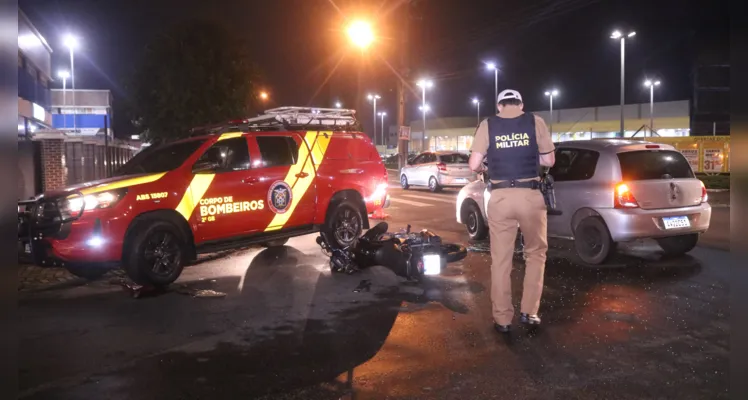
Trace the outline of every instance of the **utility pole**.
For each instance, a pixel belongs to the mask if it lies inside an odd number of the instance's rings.
[[[398,79],[397,86],[397,107],[398,147],[399,159],[398,157],[399,168],[402,169],[406,164],[408,156],[408,147],[409,141],[401,139],[399,135],[401,127],[405,126],[406,95],[405,88],[405,81],[409,81],[410,72],[408,47],[409,49],[409,36],[411,15],[411,7],[414,0],[408,0],[402,7],[406,8],[397,14],[401,17],[399,22],[401,43],[400,50],[400,71],[401,79]]]

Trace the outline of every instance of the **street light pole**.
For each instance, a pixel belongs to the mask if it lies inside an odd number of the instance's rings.
[[[64,40],[64,44],[69,48],[70,62],[71,71],[70,72],[71,84],[73,100],[73,123],[74,133],[77,129],[76,122],[76,116],[77,112],[76,107],[75,77],[74,62],[74,49],[77,45],[77,38],[71,35],[67,35]],[[105,131],[105,136],[107,133]]]
[[[62,70],[58,72],[58,77],[62,78],[63,88],[63,106],[66,106],[66,84],[67,80],[70,76],[70,72],[63,70]],[[66,128],[66,120],[64,114],[63,117],[63,127]]]
[[[474,97],[473,102],[477,107],[477,125],[481,124],[480,123],[480,100]]]
[[[381,133],[382,145],[384,145],[386,151],[386,144],[384,138],[385,138],[384,121],[384,117],[388,114],[385,112],[381,112],[377,114],[381,117],[380,125],[381,127]]]
[[[432,80],[420,79],[416,84],[422,88],[422,106],[421,106],[423,113],[422,117],[423,127],[423,134],[425,140],[427,132],[426,125],[426,114],[427,110],[426,99],[426,88],[434,86]]]
[[[375,145],[375,147],[377,142],[376,137],[376,115],[377,117],[376,107],[377,99],[378,99],[382,98],[378,95],[376,94],[368,94],[368,99],[373,101],[373,137]]]
[[[620,89],[620,137],[625,137],[624,122],[625,82],[625,37],[632,37],[637,33],[632,31],[625,36],[619,31],[614,31],[611,36],[611,38],[616,39],[620,39],[621,50]]]
[[[547,91],[546,90],[545,95],[549,97],[550,101],[550,110],[549,125],[549,129],[551,137],[552,139],[553,131],[552,127],[553,123],[553,97],[557,96],[559,94],[558,90],[554,89],[553,90]]]
[[[645,86],[649,87],[650,91],[650,137],[652,137],[654,130],[653,122],[654,108],[653,103],[654,87],[659,86],[661,82],[659,80],[655,81],[647,80],[645,82]]]
[[[486,66],[488,70],[492,70],[494,71],[495,79],[495,92],[494,99],[498,99],[498,68],[496,64],[491,62],[492,63],[487,63]]]

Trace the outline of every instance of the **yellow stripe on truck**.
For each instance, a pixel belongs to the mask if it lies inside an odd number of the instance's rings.
[[[196,174],[189,185],[176,209],[187,221],[189,221],[192,213],[210,186],[211,183],[214,178],[215,174]]]
[[[321,132],[311,131],[305,133],[304,140],[307,146],[300,146],[299,151],[299,158],[296,164],[291,166],[284,180],[292,189],[292,201],[288,209],[285,213],[275,215],[273,219],[266,228],[264,232],[282,229],[291,217],[297,205],[302,199],[316,177],[316,165],[320,165],[324,159],[324,156],[328,147],[332,132]],[[304,171],[308,176],[304,178],[299,178],[296,175]]]
[[[244,134],[241,132],[232,132],[228,133],[225,133],[220,136],[217,141],[239,137],[240,137]]]
[[[87,195],[110,190],[140,185],[153,182],[158,180],[167,173],[158,173],[134,178],[126,179],[110,183],[103,184],[82,189],[80,191],[84,196]]]

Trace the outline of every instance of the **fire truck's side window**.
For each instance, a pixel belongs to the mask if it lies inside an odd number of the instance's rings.
[[[257,136],[256,140],[261,154],[263,167],[272,167],[292,165],[296,163],[298,156],[298,147],[296,142],[293,137],[287,136]]]
[[[200,158],[196,163],[208,162],[212,162],[218,165],[216,172],[224,172],[246,170],[250,168],[250,159],[246,137],[238,137],[222,140],[217,142],[208,149]]]

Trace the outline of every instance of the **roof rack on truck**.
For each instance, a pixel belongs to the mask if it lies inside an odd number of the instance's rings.
[[[217,134],[235,131],[249,132],[258,131],[279,131],[312,129],[319,130],[353,130],[357,123],[355,116],[355,110],[349,109],[286,106],[267,110],[261,116],[228,121],[224,123],[210,126],[193,128],[190,136],[196,136],[208,134]]]

